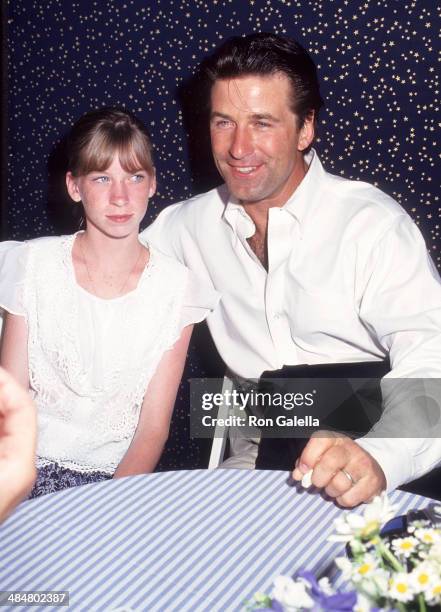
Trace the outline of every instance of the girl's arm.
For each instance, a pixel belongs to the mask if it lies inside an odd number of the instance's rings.
[[[35,479],[36,411],[35,407],[28,393],[20,387],[8,373],[0,368],[0,512],[0,523],[30,490]]]
[[[24,316],[15,315],[5,312],[4,316],[0,354],[0,364],[9,372],[13,375],[16,379],[25,389],[29,389],[28,345],[27,344],[28,333],[26,321]]]
[[[115,472],[114,478],[152,472],[156,466],[162,453],[164,445],[168,437],[171,418],[177,393],[182,376],[189,342],[193,328],[193,324],[184,328],[179,339],[171,350],[165,352],[152,379],[148,386],[141,410],[138,425],[131,443]]]

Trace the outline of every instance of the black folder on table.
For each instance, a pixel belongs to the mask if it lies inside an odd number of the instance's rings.
[[[320,428],[340,432],[353,437],[359,437],[365,434],[381,416],[382,409],[381,378],[390,371],[389,358],[381,361],[290,366],[285,366],[280,370],[264,372],[260,378],[258,388],[261,393],[284,395],[293,390],[306,392],[314,387],[314,392],[327,400],[317,407],[320,414]],[[290,470],[301,453],[309,439],[307,434],[302,437],[291,437],[287,431],[284,438],[273,437],[263,429],[256,464],[256,469],[271,469]],[[272,405],[259,416],[274,417],[278,409]],[[302,407],[299,412],[314,414],[314,407]]]

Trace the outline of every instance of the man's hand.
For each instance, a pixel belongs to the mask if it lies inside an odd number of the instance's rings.
[[[35,480],[36,411],[33,403],[27,392],[4,370],[0,368],[0,522],[4,520],[13,509],[30,490]]]
[[[301,480],[308,471],[312,470],[312,485],[322,489],[342,507],[353,507],[363,502],[367,502],[386,488],[386,478],[381,468],[373,457],[348,437],[322,431],[316,433],[312,436],[297,462],[292,475],[295,480]]]

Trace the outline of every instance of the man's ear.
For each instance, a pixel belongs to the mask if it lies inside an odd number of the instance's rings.
[[[70,197],[76,202],[81,202],[81,196],[78,187],[76,179],[69,170],[66,174],[66,186]]]
[[[315,114],[313,110],[305,119],[303,125],[299,131],[298,148],[299,151],[303,151],[307,149],[312,143],[314,139],[315,133],[315,128],[314,124]]]

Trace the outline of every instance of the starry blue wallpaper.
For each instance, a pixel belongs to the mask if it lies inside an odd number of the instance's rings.
[[[8,52],[8,179],[4,238],[22,239],[64,231],[72,222],[62,189],[62,139],[72,123],[87,110],[109,104],[126,106],[148,124],[153,139],[160,186],[148,213],[150,221],[165,206],[219,183],[206,150],[208,128],[197,114],[191,118],[187,113],[199,103],[186,95],[186,85],[199,62],[227,37],[257,31],[270,31],[294,36],[309,50],[317,65],[326,104],[320,119],[317,148],[327,170],[347,177],[373,182],[398,200],[420,225],[435,263],[441,269],[440,134],[440,3],[434,0],[214,0],[123,0],[103,1],[10,0],[7,6]],[[194,466],[204,461],[198,444],[188,442],[184,390],[176,417],[167,466]],[[186,375],[212,374],[220,368],[215,358],[212,365],[201,352],[191,354]],[[207,337],[201,343],[211,355]]]

